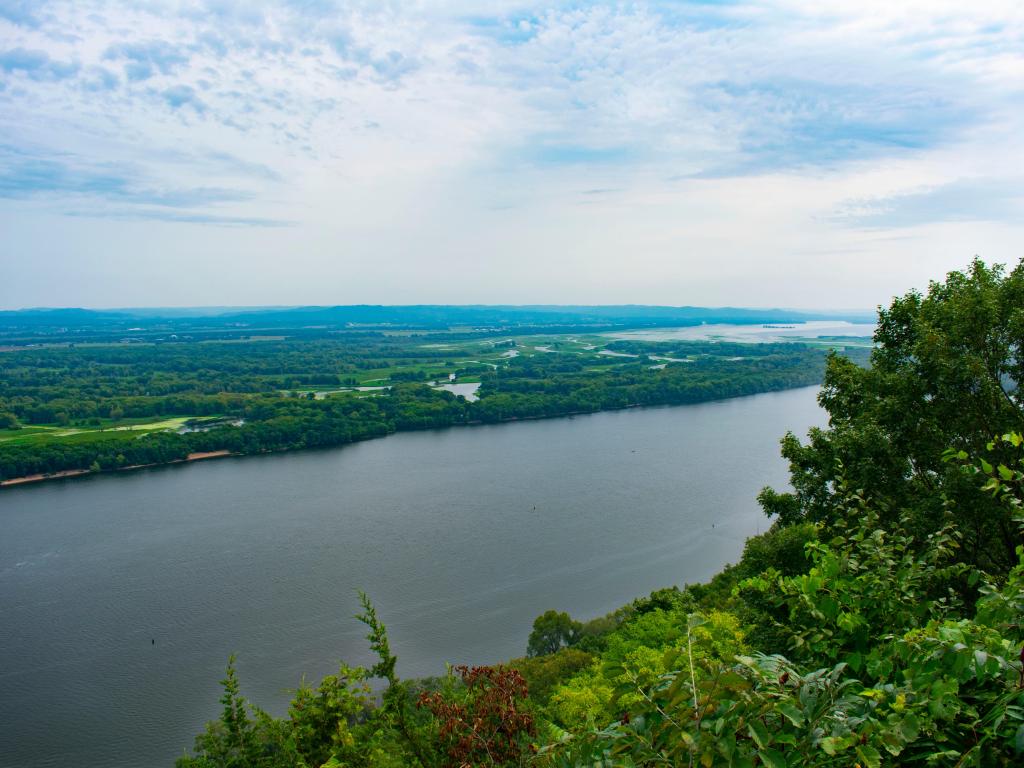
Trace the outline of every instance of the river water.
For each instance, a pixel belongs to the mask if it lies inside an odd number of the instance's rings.
[[[336,449],[221,460],[3,489],[0,499],[0,766],[101,768],[169,766],[218,709],[219,681],[229,653],[236,652],[243,694],[277,715],[304,674],[315,682],[339,663],[371,664],[362,628],[354,619],[359,587],[368,592],[388,627],[403,676],[442,674],[445,663],[491,663],[523,654],[533,618],[552,607],[584,620],[607,612],[658,587],[705,580],[740,554],[744,538],[768,527],[753,498],[763,485],[785,485],[786,467],[777,450],[780,436],[825,423],[813,387],[691,406],[637,409],[569,418],[400,434]]]

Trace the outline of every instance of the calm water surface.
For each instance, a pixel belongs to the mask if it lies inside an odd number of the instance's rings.
[[[869,343],[876,329],[876,323],[852,323],[847,321],[813,320],[801,323],[757,324],[706,324],[688,327],[625,331],[605,334],[616,339],[642,341],[709,340],[713,339],[744,343],[758,342],[763,343],[796,342],[823,337],[849,337],[861,339],[865,344]]]
[[[0,766],[146,767],[172,764],[207,719],[218,716],[219,681],[228,655],[235,651],[244,694],[278,715],[303,674],[314,681],[336,669],[337,662],[372,663],[355,614],[357,587],[369,592],[389,630],[402,675],[415,676],[443,673],[445,663],[491,663],[522,654],[533,618],[552,607],[584,619],[605,613],[655,588],[706,579],[741,553],[743,538],[767,527],[753,497],[762,486],[785,484],[785,464],[778,454],[779,436],[825,422],[813,387],[695,406],[622,411],[562,419],[402,434],[336,449],[224,460],[2,490],[0,499]]]

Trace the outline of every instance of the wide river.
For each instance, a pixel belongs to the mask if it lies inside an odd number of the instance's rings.
[[[533,618],[551,607],[584,619],[603,614],[659,587],[705,580],[740,554],[744,539],[768,526],[754,499],[763,485],[785,486],[787,469],[777,450],[780,436],[825,423],[813,387],[692,406],[637,409],[569,418],[400,434],[335,449],[222,460],[0,490],[0,767],[68,766],[99,768],[171,766],[207,720],[218,716],[219,681],[229,653],[236,652],[243,694],[278,715],[303,675],[315,682],[339,663],[371,664],[362,626],[355,621],[358,588],[368,591],[388,627],[403,676],[442,674],[445,663],[491,663],[523,654]]]

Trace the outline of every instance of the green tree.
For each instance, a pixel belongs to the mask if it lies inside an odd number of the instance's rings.
[[[306,765],[321,766],[335,756],[355,760],[365,751],[365,744],[358,744],[366,735],[359,724],[371,715],[375,703],[367,678],[366,670],[341,665],[337,674],[325,676],[315,690],[303,680],[289,708],[290,737]]]
[[[965,272],[951,272],[943,282],[933,282],[924,296],[912,290],[880,311],[870,368],[862,368],[835,354],[829,359],[819,403],[829,412],[829,429],[812,429],[806,445],[790,432],[783,440],[782,454],[789,460],[793,493],[779,493],[766,488],[758,498],[766,512],[788,522],[802,519],[828,523],[838,518],[843,498],[836,491],[840,475],[869,495],[883,526],[895,526],[906,515],[908,529],[920,539],[943,526],[949,513],[956,517],[961,531],[964,560],[1001,573],[1016,563],[1017,533],[1005,507],[979,493],[976,484],[941,459],[947,447],[977,456],[992,438],[1024,424],[1024,355],[1024,261],[1011,271],[975,260]]]
[[[365,593],[358,592],[363,613],[356,616],[369,630],[366,637],[379,662],[370,670],[369,674],[387,681],[387,686],[382,695],[380,718],[383,724],[396,732],[401,742],[393,747],[407,752],[407,764],[429,768],[439,763],[435,750],[429,742],[429,728],[419,727],[412,709],[412,698],[409,684],[399,679],[396,672],[397,657],[392,654],[386,628],[377,615],[375,607]]]
[[[241,695],[235,667],[235,656],[230,655],[226,675],[221,682],[223,689],[221,718],[207,724],[205,731],[195,738],[194,756],[184,756],[176,761],[177,768],[292,768],[299,764],[289,742],[286,722],[276,720],[248,703]]]
[[[532,631],[529,637],[527,653],[529,657],[541,656],[554,653],[561,648],[573,645],[579,638],[582,627],[581,623],[573,620],[568,613],[549,610],[534,620]]]
[[[581,672],[595,662],[595,655],[576,648],[564,648],[554,653],[543,656],[515,659],[508,665],[522,674],[529,687],[531,701],[540,704],[546,703],[552,690],[558,685]]]

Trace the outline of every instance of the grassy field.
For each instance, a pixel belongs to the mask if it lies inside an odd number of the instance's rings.
[[[99,433],[110,432],[137,432],[141,434],[156,431],[166,431],[180,429],[189,421],[216,417],[180,416],[155,420],[151,418],[110,420],[105,418],[97,425],[29,425],[17,430],[0,430],[0,443],[19,444],[28,444],[58,440],[73,442],[82,439],[87,439]]]

